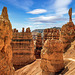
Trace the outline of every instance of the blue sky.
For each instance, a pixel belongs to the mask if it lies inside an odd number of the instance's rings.
[[[72,16],[74,24],[75,22],[75,0],[0,0],[0,14],[4,6],[6,6],[8,10],[9,19],[10,19],[12,26],[12,28],[16,28],[20,31],[21,31],[23,26],[25,28],[29,27],[32,29],[30,30],[39,29],[43,29],[52,27],[56,26],[57,27],[63,27],[61,26],[69,21],[69,20],[68,12],[69,8],[73,7],[72,8],[73,15]]]

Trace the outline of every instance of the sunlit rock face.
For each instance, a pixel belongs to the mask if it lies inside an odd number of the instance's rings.
[[[11,44],[12,45],[13,55],[13,62],[15,69],[18,69],[34,61],[35,60],[34,51],[34,43],[32,38],[32,34],[29,27],[28,29],[27,27],[26,32],[24,32],[24,28],[23,27],[22,32],[18,32],[18,30],[14,29],[13,32],[13,36]]]
[[[65,51],[64,51],[65,53],[70,46],[72,41],[73,42],[75,39],[75,26],[73,22],[72,21],[72,10],[69,10],[69,13],[70,19],[68,23],[62,26],[61,31],[61,39],[63,42]]]
[[[36,48],[35,52],[36,58],[42,58],[40,57],[42,46],[42,40],[41,33],[38,33],[37,35],[36,44]]]
[[[12,27],[10,21],[8,17],[7,9],[5,6],[2,11],[2,14],[0,16],[0,75],[13,75],[14,73],[13,66],[12,65],[12,61],[11,63],[12,59],[12,48],[10,44],[12,37]]]
[[[41,64],[40,64],[42,71],[47,72],[51,72],[49,73],[53,72],[56,73],[54,72],[59,72],[63,67],[64,69],[63,55],[63,45],[62,41],[58,40],[49,40],[49,39],[45,41],[43,49],[41,51]]]

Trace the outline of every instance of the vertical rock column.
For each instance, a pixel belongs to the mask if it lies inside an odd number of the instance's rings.
[[[0,16],[0,75],[13,75],[14,73],[13,67],[12,64],[12,49],[10,44],[12,37],[12,27],[9,19],[8,18],[7,8],[5,6],[2,11],[2,14]]]
[[[44,44],[44,46],[42,50],[41,51],[41,64],[40,64],[42,71],[42,75],[51,75],[51,73],[55,74],[55,73],[60,71],[60,70],[64,68],[63,55],[63,45],[62,41],[58,40],[51,40],[47,39]]]

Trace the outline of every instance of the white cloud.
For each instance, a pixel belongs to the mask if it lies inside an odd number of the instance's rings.
[[[53,4],[56,14],[62,15],[67,13],[68,11],[68,5],[73,1],[71,0],[64,0],[66,1],[62,0],[55,0],[54,6]]]
[[[47,10],[43,9],[36,9],[34,10],[26,13],[35,14],[39,14],[47,12]]]
[[[60,8],[68,6],[72,1],[73,0],[64,0],[66,1],[62,0],[56,0],[55,3],[55,7],[57,8],[62,7]]]
[[[62,16],[46,16],[48,17],[44,16],[39,16],[41,17],[29,18],[31,21],[44,23],[56,23],[58,21],[63,21],[67,19],[65,18],[60,17]]]
[[[62,8],[59,8],[56,10],[56,14],[59,15],[67,14],[68,12],[68,8],[64,8],[66,7]]]
[[[35,25],[39,25],[43,23],[40,22],[39,22],[32,23]]]

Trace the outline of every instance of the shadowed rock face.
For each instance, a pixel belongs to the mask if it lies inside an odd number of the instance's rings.
[[[14,29],[13,34],[12,42],[11,42],[13,53],[13,62],[15,69],[18,69],[34,61],[35,60],[34,51],[34,43],[32,37],[32,35],[29,27],[28,29],[27,27],[26,32],[24,32],[24,28],[23,27],[22,32],[18,32],[18,30]]]
[[[59,72],[62,68],[63,70],[64,65],[63,58],[63,45],[62,41],[58,40],[46,40],[44,44],[44,46],[42,50],[41,51],[41,64],[40,65],[42,69],[42,71],[49,72]]]
[[[40,57],[42,46],[42,40],[41,33],[38,33],[37,36],[36,44],[36,48],[35,52],[36,58],[42,58]]]
[[[0,75],[13,75],[14,71],[13,73],[13,67],[11,62],[12,60],[12,49],[10,44],[12,37],[12,27],[10,22],[8,18],[7,9],[5,6],[2,11],[2,14],[0,16]]]

